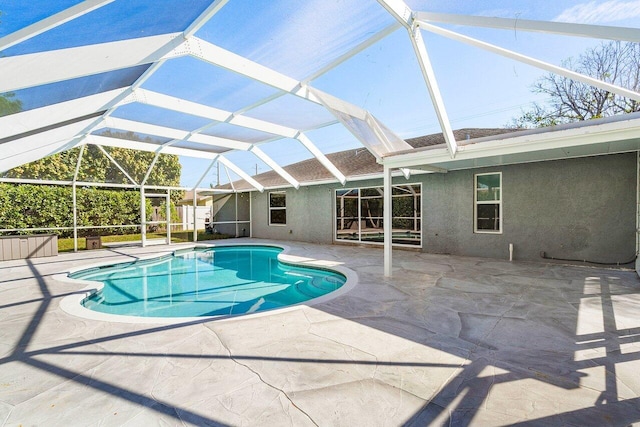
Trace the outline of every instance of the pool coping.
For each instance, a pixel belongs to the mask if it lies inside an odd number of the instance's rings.
[[[213,321],[222,321],[236,319],[246,319],[272,315],[295,310],[328,302],[347,293],[357,286],[359,279],[355,271],[327,260],[311,259],[291,254],[291,249],[288,245],[267,243],[253,244],[234,242],[219,243],[201,243],[179,248],[162,253],[141,257],[134,261],[113,262],[113,261],[97,263],[71,268],[68,272],[54,275],[53,279],[60,282],[86,285],[79,292],[65,297],[60,301],[60,307],[65,313],[85,319],[111,322],[135,324],[157,324],[172,325],[184,323],[195,323]],[[90,310],[81,305],[83,301],[104,287],[104,283],[89,280],[75,279],[68,276],[81,271],[113,265],[148,261],[194,250],[200,248],[227,247],[233,246],[259,246],[283,249],[277,256],[278,260],[288,265],[314,268],[331,271],[344,275],[346,279],[344,284],[336,290],[322,296],[289,306],[250,313],[212,316],[182,317],[144,317],[104,313]]]

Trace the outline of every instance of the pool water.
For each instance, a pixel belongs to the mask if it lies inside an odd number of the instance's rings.
[[[341,287],[346,281],[345,276],[335,272],[314,268],[292,266],[278,261],[277,256],[283,249],[272,247],[250,246],[232,246],[196,250],[155,259],[84,270],[70,275],[71,278],[103,282],[104,287],[84,300],[83,305],[88,309],[104,313],[148,317],[190,317],[245,314],[298,304],[327,294]]]

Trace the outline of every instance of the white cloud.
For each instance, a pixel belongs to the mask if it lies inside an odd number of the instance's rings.
[[[617,0],[609,0],[604,2],[594,1],[577,5],[565,10],[553,20],[557,21],[575,23],[591,24],[611,22],[640,17],[640,0],[627,1]]]

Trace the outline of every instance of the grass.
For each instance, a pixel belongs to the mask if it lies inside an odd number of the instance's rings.
[[[102,243],[126,242],[141,241],[141,233],[135,234],[101,236]],[[193,238],[193,231],[188,231],[171,232],[171,239],[172,243],[176,243],[191,242]],[[74,250],[74,243],[73,238],[58,238],[58,252],[68,252]],[[230,238],[232,236],[221,234],[211,234],[199,229],[198,234],[198,241],[211,240]],[[145,235],[147,239],[165,239],[167,234],[154,232],[154,233],[149,232]],[[83,237],[78,237],[78,250],[86,250],[86,239]]]

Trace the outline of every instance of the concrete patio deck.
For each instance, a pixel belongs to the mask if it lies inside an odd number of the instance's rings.
[[[436,425],[503,425],[624,426],[640,422],[640,281],[634,272],[394,251],[394,278],[382,278],[382,250],[374,248],[287,243],[293,255],[342,265],[357,272],[360,284],[347,294],[323,304],[259,316],[164,326],[96,321],[70,316],[59,308],[60,299],[79,290],[76,286],[54,280],[52,276],[82,265],[129,260],[136,257],[168,252],[166,247],[104,249],[54,257],[0,263],[0,425],[271,425],[413,426]]]

